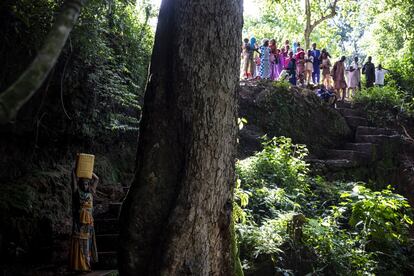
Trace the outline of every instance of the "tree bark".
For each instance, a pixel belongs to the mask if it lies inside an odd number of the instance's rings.
[[[65,44],[70,33],[80,14],[80,10],[84,5],[87,0],[68,0],[64,3],[63,8],[46,39],[43,46],[32,63],[18,79],[4,92],[0,94],[0,124],[7,123],[15,118],[19,110],[33,95],[42,84],[55,64]]]
[[[146,93],[138,147],[136,176],[122,208],[120,221],[121,229],[119,257],[119,267],[121,275],[233,275],[233,257],[231,253],[231,238],[230,227],[232,207],[232,190],[234,182],[234,164],[236,140],[236,89],[238,84],[240,47],[242,24],[242,0],[212,0],[208,1],[194,0],[162,1]]]
[[[311,13],[310,0],[305,0],[305,13],[306,23],[304,36],[305,40],[305,50],[310,49],[310,36],[312,31],[311,28]]]

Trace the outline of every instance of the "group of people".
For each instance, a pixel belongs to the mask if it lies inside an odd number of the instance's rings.
[[[312,43],[312,49],[305,51],[298,42],[293,43],[292,48],[289,40],[286,40],[284,45],[279,48],[275,39],[270,40],[266,39],[262,40],[261,46],[258,45],[256,40],[253,36],[251,39],[244,39],[242,49],[242,74],[244,79],[256,79],[287,80],[293,85],[298,85],[305,86],[310,84],[319,85],[322,77],[322,83],[325,88],[334,90],[339,99],[342,93],[342,99],[348,97],[351,92],[353,96],[356,90],[361,88],[361,73],[366,75],[366,88],[374,86],[374,83],[378,85],[384,85],[384,76],[388,71],[384,69],[379,65],[377,69],[372,62],[372,58],[368,56],[368,60],[362,67],[357,56],[347,69],[345,63],[347,57],[343,57],[332,65],[330,60],[331,56],[326,49],[318,50],[316,43]]]

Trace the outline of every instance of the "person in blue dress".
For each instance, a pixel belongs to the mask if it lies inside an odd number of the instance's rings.
[[[312,49],[311,53],[313,57],[313,68],[312,79],[314,84],[319,84],[320,80],[320,66],[321,62],[320,58],[321,54],[321,51],[316,48],[317,47],[316,43],[313,43],[312,45]]]
[[[262,42],[262,46],[259,48],[260,56],[260,64],[259,75],[260,79],[269,79],[270,77],[270,54],[269,41],[268,39],[264,39]]]

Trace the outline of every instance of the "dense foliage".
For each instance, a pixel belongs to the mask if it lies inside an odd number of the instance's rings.
[[[238,180],[235,197],[235,217],[241,259],[246,270],[254,270],[263,265],[262,261],[268,257],[273,266],[273,270],[282,272],[286,275],[314,273],[322,273],[326,275],[366,275],[372,273],[398,275],[411,269],[408,259],[411,253],[410,248],[413,244],[409,236],[409,227],[413,224],[410,208],[406,199],[392,191],[391,187],[381,191],[370,190],[362,183],[328,183],[322,177],[310,178],[308,165],[304,160],[308,152],[304,146],[292,144],[291,139],[282,137],[265,141],[263,151],[237,164]]]
[[[153,40],[153,31],[148,21],[155,16],[155,10],[148,1],[111,0],[101,1],[90,0],[81,12],[81,16],[71,35],[58,63],[46,82],[23,112],[32,109],[31,116],[41,134],[57,136],[55,132],[86,139],[99,139],[132,131],[136,134],[141,103],[147,76],[147,71]],[[2,91],[14,81],[36,55],[36,51],[42,44],[54,20],[55,14],[60,11],[61,1],[36,1],[20,0],[0,2],[0,19],[5,36],[0,39],[0,46],[8,51],[1,51],[0,58],[2,62],[0,87]],[[23,45],[15,48],[14,45]]]
[[[386,125],[395,122],[402,124],[409,120],[413,120],[414,116],[414,97],[408,93],[396,87],[396,86],[389,85],[384,87],[375,87],[357,92],[354,99],[355,103],[361,104],[367,112],[368,118],[377,125]]]

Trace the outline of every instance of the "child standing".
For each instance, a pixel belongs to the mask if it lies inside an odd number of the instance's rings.
[[[296,74],[297,69],[296,66],[296,60],[293,55],[293,52],[289,52],[288,64],[287,65],[286,70],[288,71],[289,77],[289,81],[292,85],[296,85],[297,81]]]
[[[243,42],[242,50],[243,66],[243,73],[242,77],[246,79],[247,79],[250,77],[252,70],[251,71],[251,66],[253,63],[253,58],[250,54],[250,46],[249,39],[247,38],[245,38]]]
[[[307,85],[309,85],[312,78],[313,68],[313,64],[314,58],[311,50],[308,50],[307,54],[305,57],[305,81]]]

